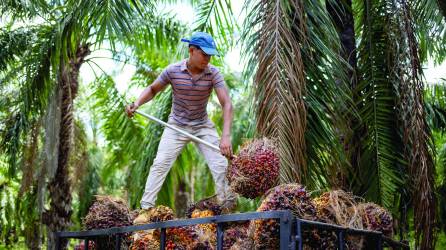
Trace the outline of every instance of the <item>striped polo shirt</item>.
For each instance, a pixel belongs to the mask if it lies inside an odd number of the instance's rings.
[[[213,88],[220,88],[225,86],[224,79],[222,75],[216,67],[210,64],[205,69],[202,74],[192,77],[191,73],[188,71],[186,63],[187,59],[170,65],[159,75],[157,79],[161,84],[165,85],[170,83],[173,91],[173,103],[170,117],[182,125],[197,125],[205,123],[208,119],[206,107]]]

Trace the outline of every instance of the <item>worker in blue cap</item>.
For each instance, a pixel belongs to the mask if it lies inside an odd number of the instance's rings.
[[[203,155],[212,173],[216,189],[216,201],[228,212],[234,209],[236,202],[236,196],[230,190],[226,177],[226,172],[228,160],[232,155],[231,136],[231,127],[233,114],[232,105],[224,79],[222,75],[217,68],[209,63],[211,56],[219,55],[213,37],[207,33],[203,32],[196,32],[188,39],[180,39],[189,45],[189,58],[170,65],[159,75],[157,79],[142,92],[137,100],[126,107],[126,112],[129,117],[133,116],[135,111],[143,104],[153,99],[156,94],[164,90],[169,84],[172,88],[173,96],[173,103],[168,123],[188,132],[219,147],[220,153],[200,143],[195,143],[199,150]],[[181,151],[190,139],[182,134],[166,127],[160,140],[157,154],[150,169],[141,203],[142,210],[133,224],[141,224],[148,223],[153,212],[157,195],[172,165]],[[223,110],[223,131],[220,139],[214,125],[209,119],[206,109],[209,97],[214,89]]]

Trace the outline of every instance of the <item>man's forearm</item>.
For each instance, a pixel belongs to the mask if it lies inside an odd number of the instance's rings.
[[[143,91],[135,102],[135,106],[136,104],[138,107],[151,100],[155,95],[154,90],[153,92],[152,86],[148,86],[147,88],[143,90]]]
[[[222,137],[226,136],[230,137],[231,133],[231,129],[233,114],[233,110],[232,105],[229,101],[229,103],[225,104],[223,108],[223,128]]]

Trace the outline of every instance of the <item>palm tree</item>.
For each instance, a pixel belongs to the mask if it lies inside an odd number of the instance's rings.
[[[72,151],[73,131],[73,102],[77,95],[79,70],[83,63],[94,63],[86,58],[92,49],[99,48],[105,41],[113,51],[118,52],[117,43],[129,44],[137,50],[146,49],[138,39],[148,39],[149,45],[165,52],[178,43],[181,29],[171,18],[159,18],[153,14],[154,6],[148,1],[104,1],[100,3],[86,0],[82,1],[51,2],[41,1],[22,2],[8,1],[0,3],[0,8],[6,17],[10,18],[12,24],[17,19],[29,23],[36,18],[41,19],[35,25],[18,28],[6,27],[1,34],[1,40],[4,45],[1,52],[2,58],[0,62],[2,82],[11,81],[21,87],[20,97],[10,103],[14,109],[11,115],[7,115],[3,133],[3,143],[2,152],[7,156],[10,178],[17,176],[16,162],[22,153],[21,146],[28,135],[24,132],[39,120],[44,118],[46,163],[42,171],[43,179],[47,177],[50,181],[48,185],[50,200],[50,209],[43,214],[43,221],[48,227],[49,248],[55,247],[51,232],[65,230],[69,225],[72,211],[69,175],[69,163]],[[224,41],[223,51],[231,44],[226,34],[231,34],[233,30],[233,17],[228,14],[228,3],[214,2],[200,6],[199,18],[195,28],[214,32],[214,25],[225,25],[225,30],[219,33],[218,38]],[[147,173],[147,166],[153,159],[157,144],[155,139],[149,143],[139,145],[146,146],[139,152],[150,151],[137,165]],[[124,102],[119,105],[114,107],[123,119],[122,109]],[[146,175],[138,173],[134,175],[142,179],[135,184],[141,184]],[[142,192],[138,191],[133,199],[135,204]],[[162,110],[166,115],[169,105],[167,101]],[[111,85],[107,85],[109,92],[114,89]],[[37,189],[42,190],[43,181]],[[139,129],[131,129],[132,134]],[[144,76],[144,81],[151,78]],[[169,100],[165,94],[163,99]],[[141,26],[140,22],[148,24]],[[37,38],[32,33],[38,33]],[[173,36],[164,38],[167,34]],[[115,116],[115,122],[120,118]],[[134,137],[134,142],[140,138]],[[139,37],[135,34],[145,35]],[[134,173],[134,167],[130,173]]]
[[[43,214],[43,222],[47,225],[50,232],[65,230],[69,225],[71,213],[71,200],[68,167],[71,148],[73,128],[73,101],[76,97],[78,89],[78,80],[79,70],[90,50],[91,42],[100,44],[108,38],[113,48],[114,42],[131,34],[132,29],[138,25],[133,21],[138,19],[153,6],[147,1],[104,1],[100,3],[93,1],[70,1],[50,6],[45,1],[31,2],[29,6],[12,2],[2,3],[2,9],[7,13],[18,9],[22,11],[24,17],[35,15],[33,6],[38,6],[44,9],[44,24],[36,25],[32,31],[38,31],[39,37],[33,39],[32,33],[24,28],[17,31],[25,30],[28,36],[14,37],[9,36],[8,44],[14,44],[14,39],[21,38],[28,39],[36,44],[21,43],[32,47],[19,52],[5,51],[10,60],[5,62],[6,67],[3,80],[9,79],[19,72],[24,72],[27,77],[17,78],[17,82],[22,85],[22,98],[18,103],[19,109],[10,116],[12,121],[6,129],[4,141],[10,162],[10,175],[14,175],[15,161],[20,143],[20,139],[33,121],[44,114],[47,107],[48,100],[51,100],[49,110],[54,112],[46,125],[55,129],[46,131],[53,133],[46,142],[53,149],[57,148],[56,154],[51,155],[48,160],[48,169],[54,169],[48,187],[51,200],[50,209]],[[51,232],[48,236],[50,248],[54,246],[54,239]],[[16,53],[21,53],[18,58],[13,58]],[[15,49],[11,45],[8,49]],[[53,12],[49,11],[51,7]]]
[[[424,249],[431,249],[434,244],[434,232],[427,226],[435,223],[435,199],[433,185],[434,168],[432,155],[434,151],[431,135],[424,110],[422,70],[420,65],[428,53],[436,52],[435,57],[441,61],[444,57],[444,47],[434,34],[444,35],[444,19],[433,18],[439,9],[435,1],[409,2],[403,1],[328,1],[326,7],[320,1],[249,1],[247,5],[249,15],[244,25],[245,54],[248,59],[247,76],[254,76],[254,92],[258,134],[278,137],[283,182],[300,182],[312,187],[342,186],[345,176],[349,177],[347,184],[357,194],[393,210],[396,217],[402,224],[402,237],[407,237],[404,223],[408,221],[408,208],[413,209],[416,245]],[[420,47],[420,38],[426,38],[431,44]],[[415,187],[422,187],[422,192],[416,192]],[[343,148],[339,138],[345,142]],[[400,204],[400,210],[393,205]]]

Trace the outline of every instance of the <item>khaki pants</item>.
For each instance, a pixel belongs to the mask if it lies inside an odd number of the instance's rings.
[[[156,198],[168,173],[174,162],[186,144],[192,140],[178,132],[166,127],[160,141],[157,154],[152,165],[146,182],[145,189],[141,202],[141,208],[146,209],[154,206]],[[228,163],[226,158],[217,151],[199,143],[195,143],[199,150],[203,155],[211,171],[214,181],[219,202],[234,201],[236,197],[230,190],[226,177],[226,171]],[[168,123],[173,125],[217,146],[219,145],[219,138],[213,123],[209,119],[205,124],[194,126],[182,126],[177,123],[170,117]]]

